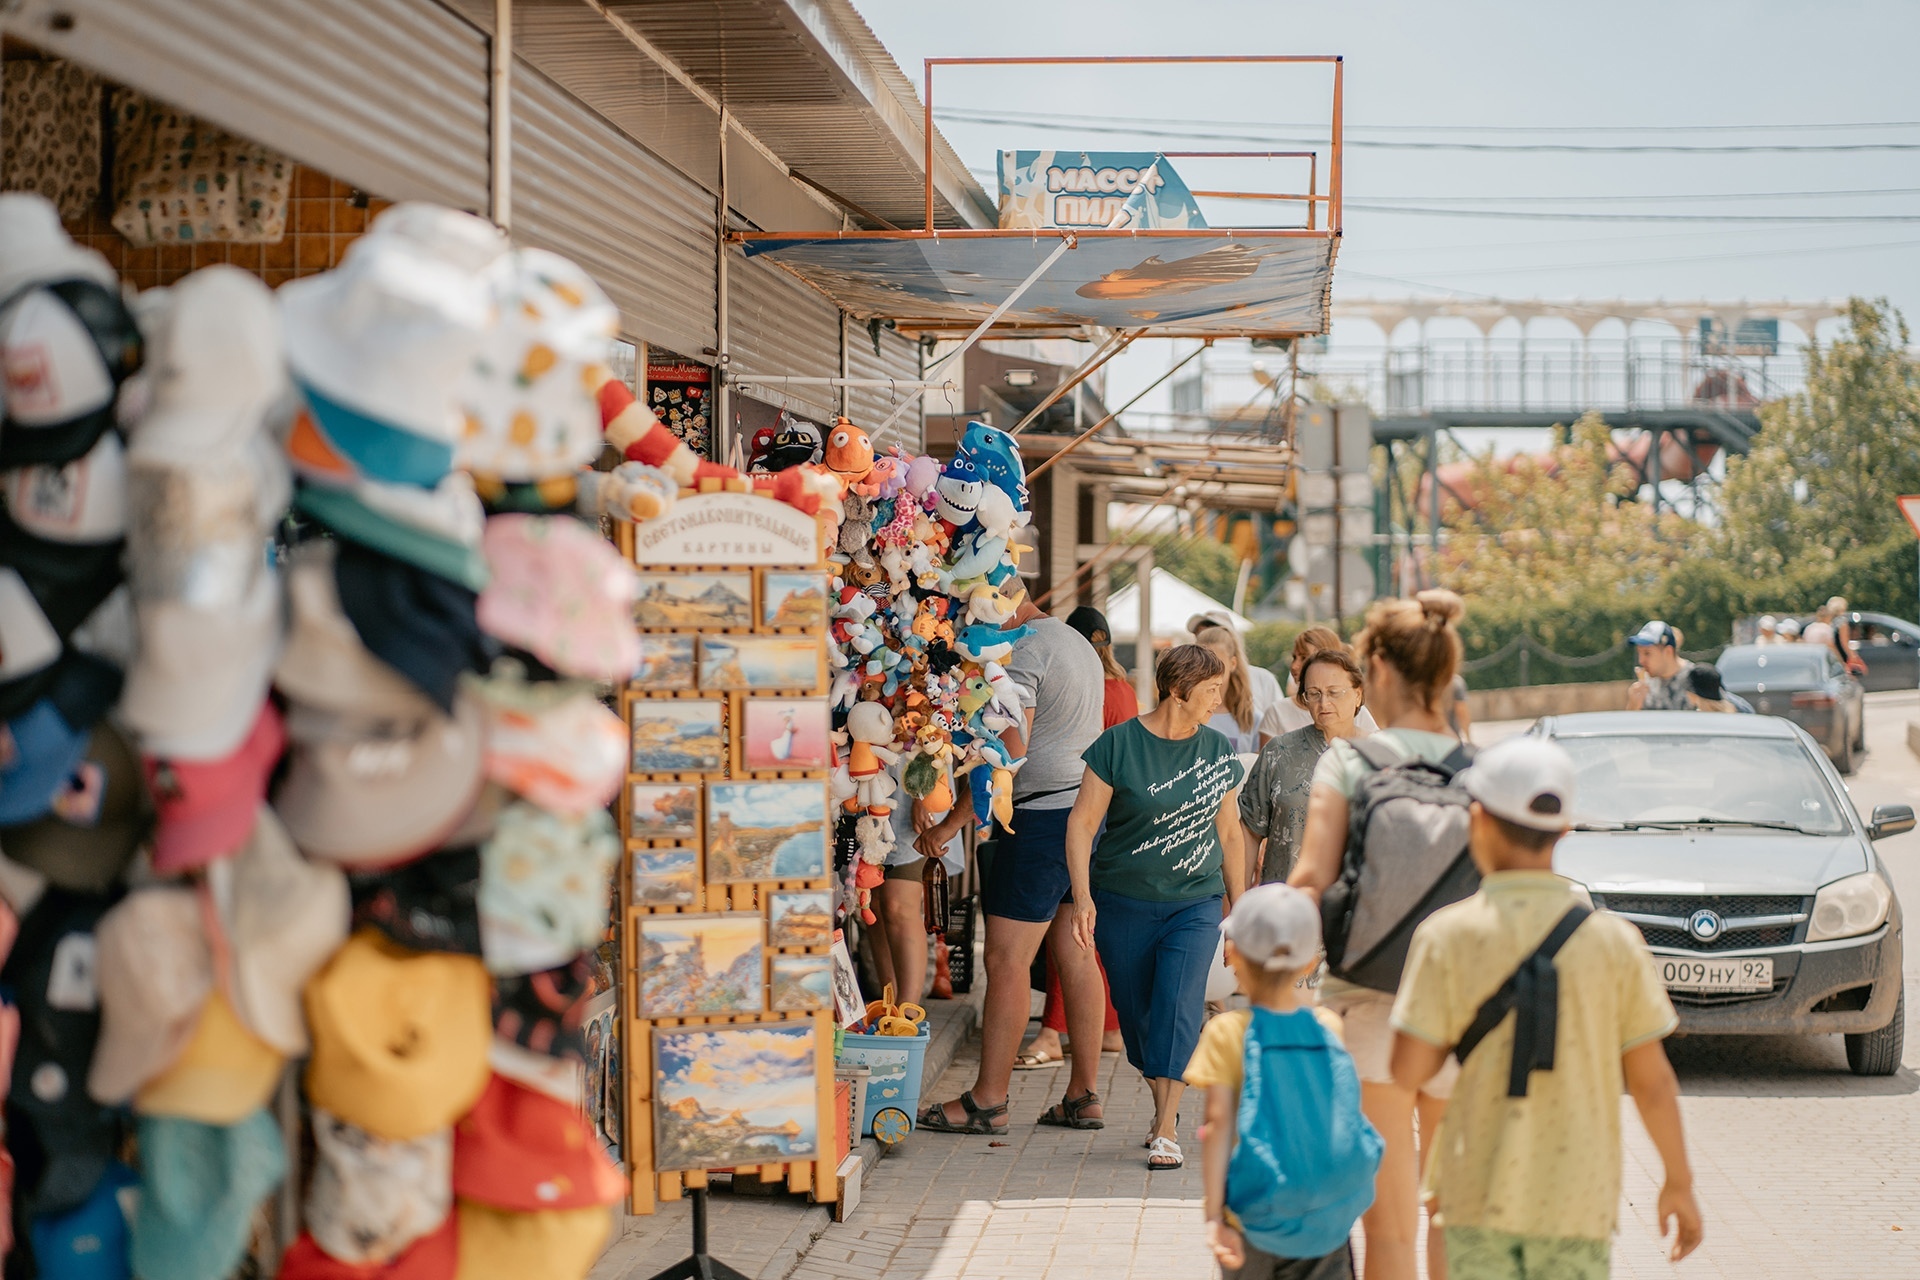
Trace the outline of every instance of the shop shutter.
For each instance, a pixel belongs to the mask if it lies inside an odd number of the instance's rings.
[[[847,323],[850,377],[857,379],[897,378],[903,385],[900,390],[855,388],[849,390],[849,416],[857,423],[872,429],[891,415],[901,402],[913,394],[909,384],[920,380],[918,344],[894,331],[882,328],[879,333],[879,355],[875,354],[873,337],[865,322],[850,318]],[[923,446],[922,403],[915,400],[887,431],[881,445],[897,443],[916,454]]]
[[[385,199],[429,199],[484,214],[489,204],[487,39],[473,26],[430,0],[19,0],[0,26],[34,44]]]
[[[622,311],[627,335],[696,361],[716,345],[715,198],[526,63],[515,60],[512,97],[512,228],[515,241],[544,247],[575,260],[603,286]]]
[[[830,301],[780,268],[735,253],[728,261],[730,370],[735,378],[754,374],[838,377],[840,356],[839,311]],[[836,389],[828,386],[783,387],[778,382],[755,387],[752,396],[816,420],[830,423],[838,403]]]

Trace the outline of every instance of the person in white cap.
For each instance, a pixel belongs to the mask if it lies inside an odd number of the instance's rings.
[[[1758,632],[1755,643],[1760,644],[1774,644],[1782,642],[1778,627],[1778,620],[1774,615],[1768,614],[1761,617],[1757,623]]]
[[[1616,915],[1592,912],[1578,886],[1552,872],[1553,849],[1571,825],[1575,802],[1574,766],[1564,749],[1544,738],[1512,738],[1482,753],[1461,778],[1471,798],[1470,850],[1485,879],[1477,894],[1431,915],[1415,933],[1393,1013],[1393,1075],[1403,1089],[1416,1090],[1453,1054],[1462,1065],[1425,1180],[1429,1211],[1443,1227],[1450,1280],[1512,1280],[1541,1275],[1590,1280],[1607,1276],[1621,1183],[1620,1092],[1630,1092],[1666,1171],[1655,1214],[1662,1233],[1675,1232],[1669,1256],[1676,1261],[1698,1247],[1702,1234],[1677,1102],[1677,1083],[1660,1042],[1678,1023],[1639,930]]]
[[[1636,680],[1628,692],[1627,710],[1689,710],[1689,675],[1692,664],[1680,656],[1681,633],[1664,621],[1654,620],[1647,623],[1627,641],[1636,651],[1637,667]]]
[[[1226,958],[1252,1007],[1219,1015],[1206,1025],[1184,1077],[1189,1086],[1205,1090],[1206,1124],[1202,1157],[1204,1209],[1210,1248],[1226,1280],[1350,1280],[1353,1274],[1349,1235],[1373,1196],[1373,1185],[1385,1143],[1361,1111],[1359,1075],[1341,1039],[1341,1019],[1330,1010],[1312,1003],[1304,981],[1320,961],[1322,937],[1318,906],[1309,894],[1280,882],[1250,888],[1220,925]]]

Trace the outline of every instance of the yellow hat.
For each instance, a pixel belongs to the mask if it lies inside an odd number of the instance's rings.
[[[582,1280],[598,1260],[611,1229],[610,1209],[603,1206],[533,1212],[510,1212],[463,1200],[457,1202],[458,1262],[454,1280],[519,1280],[535,1274],[549,1280]]]
[[[210,994],[184,1050],[166,1070],[142,1086],[134,1096],[134,1108],[139,1114],[179,1117],[218,1127],[236,1124],[267,1104],[276,1089],[286,1059],[240,1023],[226,996],[216,989]]]
[[[449,1126],[477,1102],[489,1080],[488,1051],[493,1037],[490,978],[477,956],[410,951],[369,927],[359,930],[306,986],[304,998],[313,1046],[305,1079],[311,1104],[382,1139],[407,1142]]]

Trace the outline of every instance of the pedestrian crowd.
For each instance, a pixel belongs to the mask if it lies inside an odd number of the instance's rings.
[[[1666,1168],[1657,1213],[1677,1261],[1701,1240],[1672,1072],[1661,1043],[1678,1022],[1637,928],[1591,909],[1575,885],[1553,872],[1553,850],[1576,814],[1574,767],[1561,748],[1539,737],[1511,739],[1475,756],[1461,677],[1460,597],[1444,590],[1375,603],[1352,646],[1324,626],[1300,634],[1282,681],[1250,663],[1231,616],[1207,614],[1190,620],[1191,639],[1158,655],[1152,708],[1141,714],[1102,615],[1085,607],[1061,623],[1026,605],[1008,671],[1023,696],[1028,763],[1015,777],[1011,819],[998,823],[982,873],[986,979],[980,1063],[971,1088],[920,1113],[922,1129],[975,1136],[1007,1132],[1012,1071],[1070,1063],[1063,1091],[1033,1122],[1088,1131],[1105,1127],[1097,1051],[1119,1049],[1148,1082],[1155,1116],[1140,1141],[1150,1171],[1183,1168],[1182,1104],[1197,1090],[1207,1244],[1228,1280],[1328,1280],[1355,1275],[1349,1236],[1359,1226],[1368,1280],[1413,1280],[1424,1205],[1427,1276],[1459,1279],[1606,1276],[1621,1180],[1619,1094],[1630,1093]],[[1642,662],[1633,705],[1653,709],[1728,704],[1716,678],[1679,656],[1680,633],[1655,621],[1633,638]],[[1041,1032],[1023,1048],[1034,963],[1044,955],[1049,996]],[[919,835],[920,851],[936,855],[955,833],[936,823]]]

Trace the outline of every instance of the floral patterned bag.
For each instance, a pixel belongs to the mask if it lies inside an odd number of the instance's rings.
[[[36,192],[53,202],[64,221],[82,218],[98,197],[102,168],[101,81],[87,70],[68,62],[9,59],[4,64],[0,111],[8,126],[4,168],[0,170],[0,190]]]
[[[278,242],[284,235],[294,164],[288,157],[226,132],[128,89],[114,93],[115,160],[113,226],[133,245]]]

